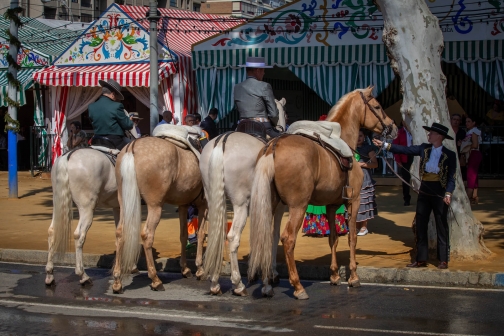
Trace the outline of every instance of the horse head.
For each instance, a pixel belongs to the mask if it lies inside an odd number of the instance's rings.
[[[380,104],[372,94],[373,86],[363,89],[358,89],[351,92],[342,97],[329,113],[326,120],[340,123],[343,132],[353,135],[358,134],[359,128],[363,127],[382,135],[383,137],[396,138],[398,130],[393,120],[386,115]]]
[[[279,112],[277,127],[280,126],[281,128],[281,132],[285,131],[286,125],[286,115],[285,110],[286,100],[287,99],[283,98],[280,100],[275,100],[276,105]]]
[[[373,95],[372,92],[374,86],[369,86],[367,89],[357,90],[356,95],[360,96],[360,102],[364,107],[358,109],[361,113],[361,126],[380,134],[384,137],[393,139],[397,137],[398,129],[393,120],[387,116],[380,104]]]

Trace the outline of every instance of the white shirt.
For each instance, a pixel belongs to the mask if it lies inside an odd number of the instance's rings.
[[[436,148],[432,147],[431,153],[428,161],[426,165],[425,170],[427,173],[435,173],[435,174],[439,173],[439,160],[441,156],[443,147],[442,145]]]

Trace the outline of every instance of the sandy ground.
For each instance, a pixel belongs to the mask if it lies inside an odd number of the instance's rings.
[[[19,199],[8,199],[7,172],[0,172],[0,248],[47,250],[47,230],[50,224],[52,215],[52,189],[50,180],[32,176],[27,172],[20,172],[19,177]],[[369,222],[370,234],[358,239],[357,262],[362,266],[389,267],[402,267],[410,261],[410,254],[413,244],[413,235],[410,227],[414,214],[416,197],[413,198],[412,206],[403,207],[402,194],[400,187],[377,187],[377,201],[380,215]],[[504,188],[482,188],[480,192],[480,204],[474,207],[474,214],[485,226],[485,245],[494,253],[487,260],[470,262],[450,261],[450,270],[504,271],[504,213],[500,201],[504,194]],[[113,254],[115,249],[114,242],[115,238],[113,217],[111,209],[97,209],[92,227],[89,231],[84,249],[84,253],[103,254]],[[161,221],[156,232],[154,247],[155,257],[167,257],[174,258],[180,255],[178,215],[174,206],[165,205]],[[295,256],[299,264],[330,264],[330,252],[327,238],[304,237],[300,231],[296,245]],[[349,255],[347,238],[343,237],[339,239],[338,254],[338,264],[348,265]],[[238,255],[240,259],[246,259],[249,252],[249,224],[244,231]],[[284,261],[283,249],[280,242],[278,253],[279,263]],[[77,225],[78,213],[75,208],[74,213],[73,230]],[[283,226],[287,221],[287,212],[283,220]],[[143,205],[143,219],[147,216]],[[437,263],[434,261],[429,267],[434,268]]]

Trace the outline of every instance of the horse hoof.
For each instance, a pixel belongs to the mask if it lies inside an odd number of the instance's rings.
[[[220,288],[217,290],[212,290],[211,288],[210,293],[210,294],[215,296],[222,295],[222,292]]]
[[[165,289],[162,283],[159,284],[155,286],[151,284],[150,287],[152,291],[165,291]]]
[[[51,274],[52,275],[47,275],[46,280],[45,278],[45,282],[46,286],[51,287],[49,286],[54,286],[55,284],[54,276]]]
[[[86,279],[80,280],[80,285],[83,286],[92,286],[93,284],[92,280],[90,279],[92,278],[88,278]]]
[[[335,280],[331,279],[330,280],[330,284],[333,286],[337,286],[341,285],[341,278],[339,278]]]
[[[122,286],[115,288],[113,285],[112,291],[113,289],[113,294],[123,294],[124,292]]]
[[[349,281],[349,287],[360,287],[361,285],[360,281],[358,278],[357,280],[351,281]]]
[[[199,280],[197,281],[202,280],[204,272],[202,269],[198,269],[200,270],[197,270],[196,275],[195,273],[196,279]]]
[[[294,293],[295,298],[299,300],[308,300],[309,298],[308,293],[307,295],[306,291],[303,291],[299,293],[298,294]]]
[[[232,292],[232,294],[236,296],[240,296],[245,297],[243,296],[248,296],[248,294],[245,288],[244,288],[240,291],[239,291],[236,289],[235,288]]]
[[[270,286],[266,287],[263,287],[262,292],[263,297],[272,297],[274,296],[274,292],[272,287]]]
[[[186,270],[182,271],[182,274],[184,278],[192,278],[193,275],[192,274],[191,270],[187,268]]]
[[[276,276],[272,279],[272,284],[274,285],[278,285],[280,283],[280,279],[278,275]]]

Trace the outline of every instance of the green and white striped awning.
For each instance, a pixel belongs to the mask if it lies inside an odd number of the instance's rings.
[[[18,79],[21,83],[21,88],[18,90],[17,101],[19,101],[20,105],[26,105],[26,99],[25,90],[29,89],[33,85],[33,81],[32,77],[34,72],[35,72],[41,69],[37,68],[31,68],[29,69],[23,69],[19,70],[17,75]],[[8,86],[7,69],[0,69],[0,106],[9,106],[5,98],[8,97]]]
[[[267,48],[257,48],[226,50],[214,50],[193,51],[193,67],[195,70],[200,69],[216,68],[220,69],[229,67],[236,68],[245,63],[247,56],[256,56],[265,57],[267,65],[275,65],[281,67],[296,66],[341,65],[352,65],[385,64],[390,62],[386,54],[386,47],[382,44],[376,44],[372,45],[354,45],[303,47]]]

